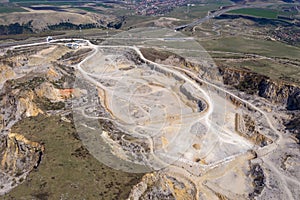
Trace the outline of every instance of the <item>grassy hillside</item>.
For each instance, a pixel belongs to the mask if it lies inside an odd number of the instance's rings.
[[[59,117],[49,117],[41,116],[30,118],[26,118],[13,127],[13,131],[23,134],[31,140],[43,142],[45,146],[45,152],[41,164],[36,171],[32,172],[23,184],[20,185],[2,198],[7,200],[20,199],[98,199],[126,199],[133,185],[137,184],[142,175],[140,174],[131,174],[115,170],[108,167],[98,161],[92,156],[88,152],[77,138],[74,126],[70,123],[63,122]]]

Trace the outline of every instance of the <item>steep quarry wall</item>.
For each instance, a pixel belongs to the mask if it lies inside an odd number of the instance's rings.
[[[219,70],[223,78],[224,84],[233,86],[237,89],[245,92],[251,94],[256,94],[262,97],[267,99],[273,103],[278,103],[284,105],[289,110],[300,110],[300,87],[298,86],[283,82],[284,81],[272,80],[267,77],[253,72],[240,70],[231,68],[220,67]]]
[[[0,195],[5,193],[9,191],[16,186],[24,181],[28,173],[36,167],[38,166],[41,160],[41,156],[43,155],[44,150],[44,146],[36,142],[31,141],[27,139],[22,135],[17,133],[9,133],[5,140],[4,138],[0,144]]]

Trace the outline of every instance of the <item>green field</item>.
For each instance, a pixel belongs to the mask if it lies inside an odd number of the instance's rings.
[[[61,6],[66,5],[84,5],[88,3],[94,3],[94,1],[62,1],[58,1],[40,0],[10,0],[10,2],[15,3],[21,6],[30,7],[28,6],[43,5]],[[103,7],[104,3],[102,6],[100,4],[96,6]]]
[[[240,37],[225,37],[225,38],[203,41],[198,41],[206,50],[211,51],[221,51],[225,52],[244,53],[248,53],[261,55],[269,57],[278,57],[285,58],[296,59],[300,60],[300,48],[288,45],[280,42],[274,41],[270,41],[259,39],[255,39]]]
[[[91,7],[74,7],[88,12],[99,13],[100,13],[102,12]]]
[[[271,5],[266,7],[271,10],[275,10],[278,11],[278,15],[285,16],[294,16],[298,14],[299,14],[299,10],[298,12],[295,8],[295,5],[293,4],[274,4],[276,5]]]
[[[258,59],[256,60],[234,61],[227,62],[226,61],[225,66],[232,68],[244,69],[248,69],[252,71],[253,72],[263,75],[275,80],[281,80],[293,83],[300,85],[300,74],[299,67],[288,64],[283,64],[267,59]],[[224,61],[220,61],[216,60],[217,65],[220,66],[224,66]]]
[[[262,59],[229,61],[219,60],[221,58],[231,58],[236,59],[241,58],[247,54],[253,54],[265,56],[271,58],[288,58],[285,60],[295,60],[300,61],[300,48],[288,45],[280,42],[246,38],[240,37],[228,37],[212,40],[202,41],[198,42],[208,51],[213,51],[210,54],[215,60],[218,65],[245,69],[246,68],[252,71],[269,77],[274,79],[297,83],[300,84],[300,72],[299,67],[294,65],[283,62],[279,62],[272,59]]]
[[[0,6],[0,15],[1,13],[5,13],[20,12],[26,12],[28,11],[24,9],[19,7],[2,6]]]
[[[46,1],[42,2],[42,1],[33,2],[29,2],[23,1],[25,2],[18,2],[16,3],[17,5],[27,7],[39,5],[43,5],[60,6],[69,5],[74,6],[78,6],[83,5],[86,3],[84,2],[50,2]]]
[[[97,3],[96,6],[106,8],[113,8],[113,6],[108,5],[101,3]]]
[[[233,14],[249,15],[251,16],[265,18],[276,19],[278,15],[278,12],[275,10],[268,9],[256,8],[244,8],[240,9],[234,10],[227,12]]]
[[[99,13],[104,13],[100,10],[98,10],[93,7],[80,7],[74,6],[74,8],[77,8],[88,12]],[[110,8],[114,8],[111,6],[99,3],[98,3],[94,5],[97,7]]]

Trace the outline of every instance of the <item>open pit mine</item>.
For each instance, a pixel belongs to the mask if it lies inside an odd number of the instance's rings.
[[[132,187],[128,199],[205,199],[209,200],[228,199],[296,199],[300,196],[299,147],[282,124],[282,119],[286,114],[284,110],[286,105],[279,103],[272,103],[265,98],[240,92],[224,83],[225,73],[217,67],[207,53],[196,41],[179,33],[165,29],[138,29],[119,34],[97,45],[83,39],[63,39],[50,42],[18,46],[6,50],[1,81],[1,116],[2,121],[0,155],[0,177],[1,183],[0,194],[6,194],[13,188],[25,181],[28,174],[47,158],[47,146],[31,137],[33,141],[29,141],[22,133],[12,132],[16,123],[24,118],[41,115],[50,116],[59,116],[63,121],[74,125],[79,138],[89,153],[100,162],[114,169],[130,173],[140,173],[144,174],[140,181]],[[16,82],[26,78],[31,80],[26,88]],[[79,45],[78,49],[68,48],[66,43],[75,43]],[[23,52],[24,57],[20,58],[18,52]],[[21,60],[20,66],[13,64]]]

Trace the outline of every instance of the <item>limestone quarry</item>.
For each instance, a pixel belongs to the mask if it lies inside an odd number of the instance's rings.
[[[15,133],[10,130],[20,120],[41,115],[48,117],[59,116],[61,120],[74,126],[85,150],[100,162],[112,168],[129,173],[144,173],[143,177],[131,190],[128,199],[295,199],[300,195],[299,148],[295,138],[284,126],[284,121],[289,119],[290,110],[299,110],[299,86],[279,83],[261,76],[252,88],[257,91],[253,94],[238,91],[236,86],[247,77],[252,77],[248,73],[218,68],[203,48],[190,38],[165,29],[130,30],[96,45],[87,40],[74,39],[70,41],[84,44],[77,50],[66,48],[67,39],[55,40],[47,43],[19,46],[9,49],[10,56],[3,57],[1,79],[1,118],[0,175],[0,195],[6,193],[24,181],[33,169],[37,168],[47,154],[47,148],[39,140],[33,141],[29,140],[20,133]],[[18,59],[18,52],[23,52],[24,57]]]

